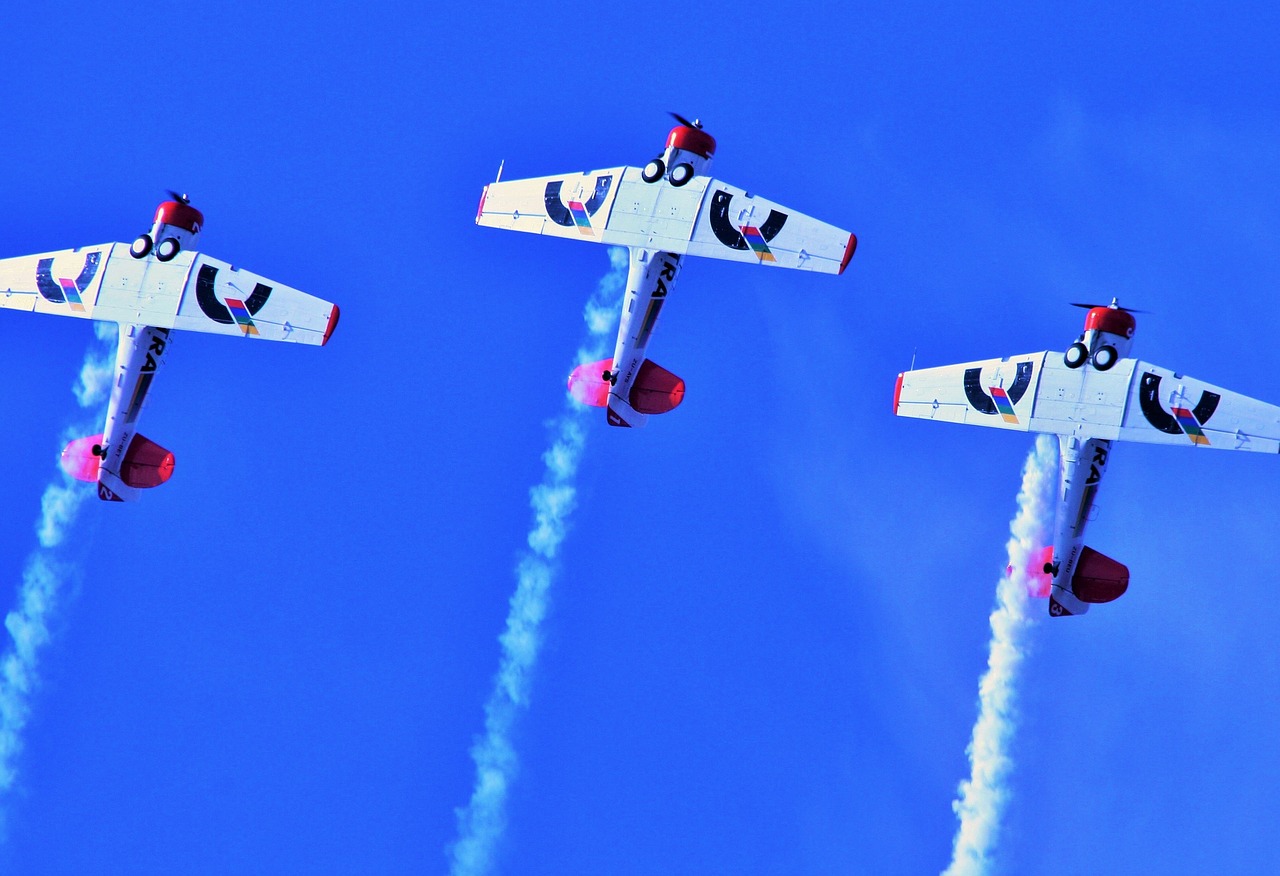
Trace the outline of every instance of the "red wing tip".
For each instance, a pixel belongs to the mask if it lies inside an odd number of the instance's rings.
[[[846,268],[853,256],[857,246],[857,240],[856,235],[850,233],[845,252],[838,273],[842,274]]]
[[[484,205],[487,198],[489,185],[486,184],[482,192],[477,209],[476,220],[476,224],[479,224],[484,210]]]
[[[327,344],[339,321],[340,315],[340,310],[337,304],[333,305],[329,320],[324,333],[321,346]]]
[[[897,377],[894,394],[893,405],[893,409],[895,416],[898,413],[899,403],[904,377],[904,373],[900,373]]]

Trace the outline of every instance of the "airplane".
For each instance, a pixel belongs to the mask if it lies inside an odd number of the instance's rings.
[[[132,244],[108,243],[34,255],[0,259],[0,308],[117,322],[119,330],[115,373],[103,433],[71,441],[62,452],[61,467],[75,479],[96,484],[100,500],[131,501],[139,498],[142,490],[167,482],[174,469],[174,454],[137,432],[138,419],[175,330],[192,330],[237,337],[277,340],[316,345],[326,344],[338,323],[338,306],[196,251],[195,246],[205,225],[202,212],[191,206],[188,196],[170,191],[171,198],[158,205],[150,230],[139,235]]]
[[[1091,604],[1112,602],[1127,591],[1130,571],[1123,564],[1083,544],[1084,532],[1115,441],[1273,453],[1280,452],[1280,408],[1129,357],[1136,326],[1135,311],[1121,307],[1114,298],[1110,305],[1077,304],[1088,309],[1082,334],[1062,353],[1048,351],[899,373],[894,394],[894,413],[899,416],[988,426],[1007,430],[1055,434],[1059,441],[1061,482],[1052,544],[1043,548],[1043,580],[1048,586],[1050,616],[1083,615]]]
[[[857,243],[855,235],[706,176],[716,150],[716,142],[698,120],[690,121],[672,112],[678,124],[669,131],[664,150],[642,168],[625,166],[571,174],[506,181],[496,180],[484,187],[475,220],[480,225],[627,247],[631,251],[626,291],[613,358],[578,366],[569,377],[569,391],[578,402],[607,409],[607,423],[621,427],[642,427],[650,414],[666,413],[682,403],[685,381],[645,357],[660,312],[674,286],[685,255],[706,256],[755,264],[841,274],[851,260]]]

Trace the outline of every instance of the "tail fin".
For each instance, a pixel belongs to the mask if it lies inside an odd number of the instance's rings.
[[[174,468],[174,454],[140,434],[135,433],[120,465],[119,477],[124,484],[137,488],[148,488],[157,486],[170,478]],[[61,465],[68,475],[78,480],[89,482],[98,482],[102,458],[93,451],[101,446],[103,434],[71,440],[61,454]]]
[[[1103,603],[1115,600],[1126,592],[1129,581],[1129,571],[1126,566],[1090,548],[1085,546],[1074,571],[1071,584],[1073,593],[1082,601],[1088,603]]]

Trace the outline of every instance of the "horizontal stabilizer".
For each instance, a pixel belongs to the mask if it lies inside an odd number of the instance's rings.
[[[648,414],[659,414],[671,411],[682,402],[685,391],[685,385],[683,380],[650,360],[646,359],[640,367],[630,390],[629,399],[630,405],[638,412]]]
[[[1103,603],[1115,600],[1126,592],[1129,581],[1129,571],[1126,566],[1086,546],[1084,546],[1072,578],[1072,591],[1082,601],[1088,603]]]
[[[124,457],[119,474],[120,480],[128,486],[138,488],[149,488],[157,486],[169,479],[173,472],[175,459],[172,452],[139,434],[135,434]],[[74,439],[66,446],[61,457],[61,465],[69,476],[85,482],[98,482],[100,474],[101,457],[93,452],[102,445],[103,434]]]
[[[568,388],[572,397],[577,401],[583,404],[596,407],[603,407],[607,405],[610,385],[603,377],[604,372],[609,371],[614,363],[611,357],[597,362],[585,363],[576,367],[568,378]]]
[[[658,414],[671,411],[683,401],[685,385],[683,380],[650,360],[645,360],[638,370],[627,397],[627,402],[634,411],[643,414]],[[608,406],[611,384],[602,376],[614,366],[611,358],[580,365],[569,375],[568,386],[571,396],[580,403],[596,407]]]

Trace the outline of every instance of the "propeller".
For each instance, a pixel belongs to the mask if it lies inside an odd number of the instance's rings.
[[[1071,306],[1087,309],[1092,309],[1098,307],[1105,307],[1131,313],[1147,314],[1151,311],[1123,307],[1118,304],[1118,299],[1113,298],[1111,304],[1081,303],[1072,302]]]
[[[690,121],[678,113],[672,112],[668,113],[678,122],[685,127],[701,130],[703,126],[700,120],[696,119],[694,121]]]
[[[184,205],[189,205],[190,201],[188,194],[182,194],[170,189],[167,192],[170,196],[172,200],[176,201]]]

